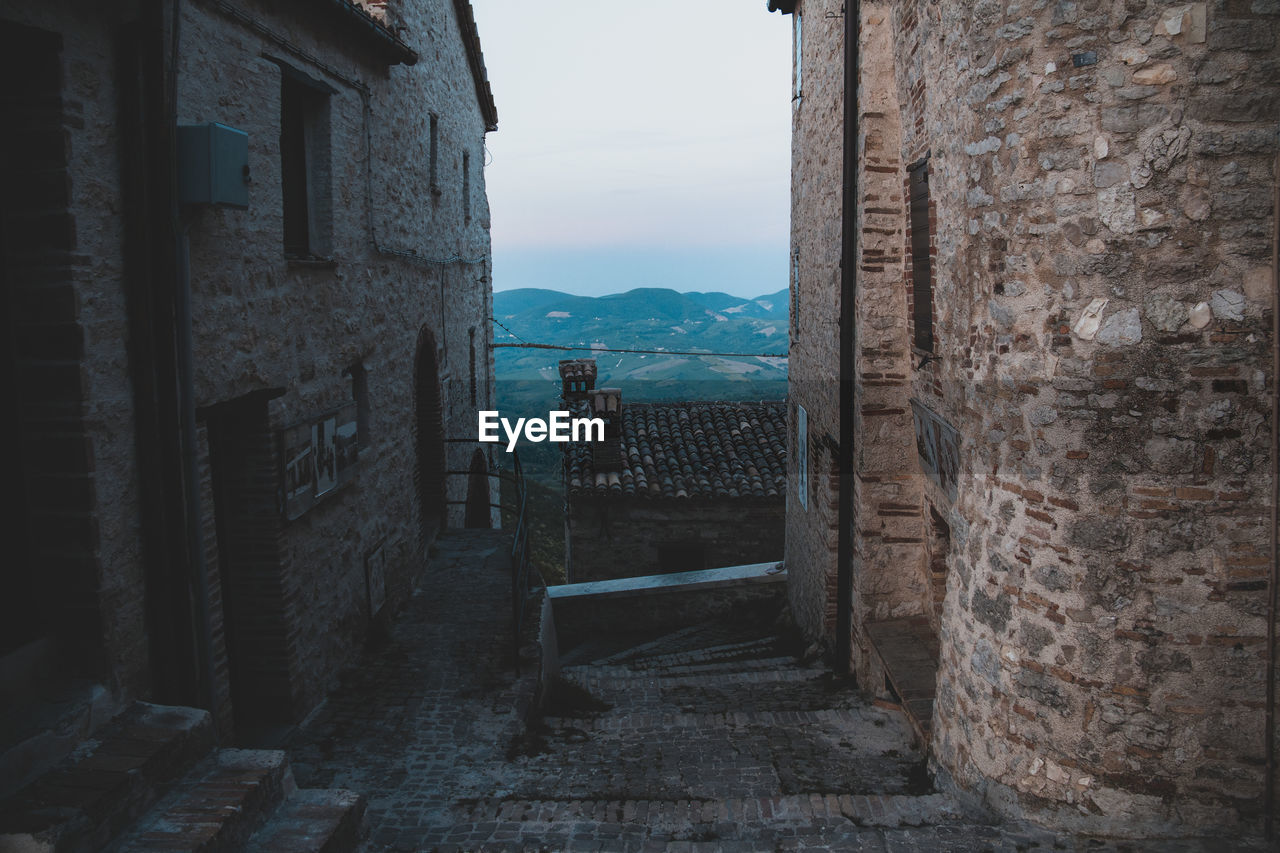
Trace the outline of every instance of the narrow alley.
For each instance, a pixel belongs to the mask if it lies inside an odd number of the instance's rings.
[[[534,690],[530,675],[517,679],[511,661],[507,540],[501,531],[451,531],[441,538],[426,577],[384,644],[371,649],[288,747],[300,786],[358,789],[368,797],[368,849],[378,851],[441,850],[949,850],[1108,849],[1100,845],[1023,827],[991,825],[965,814],[950,798],[930,792],[919,751],[913,749],[904,715],[882,706],[820,665],[801,663],[785,651],[769,626],[708,624],[633,643],[603,640],[564,653],[563,685],[528,729],[520,721]],[[1166,842],[1121,849],[1180,849]]]

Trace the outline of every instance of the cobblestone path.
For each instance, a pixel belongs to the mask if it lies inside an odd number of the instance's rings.
[[[823,668],[803,665],[784,653],[766,626],[703,625],[664,637],[576,649],[565,655],[564,680],[541,721],[524,733],[510,645],[506,540],[500,532],[452,532],[441,539],[422,588],[399,618],[388,642],[370,650],[289,746],[296,776],[303,787],[347,787],[368,795],[369,850],[730,851],[809,850],[889,851],[1160,850],[1242,849],[1239,842],[1159,842],[1116,846],[1014,826],[985,824],[931,790],[905,722]]]

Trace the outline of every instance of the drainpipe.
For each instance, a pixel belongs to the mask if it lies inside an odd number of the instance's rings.
[[[214,721],[214,737],[217,744],[219,705],[216,688],[212,647],[212,631],[198,463],[197,430],[191,284],[189,267],[187,226],[181,214],[177,189],[177,87],[180,44],[182,0],[173,0],[165,105],[165,146],[156,168],[166,170],[161,181],[168,189],[170,234],[175,241],[174,311],[181,459],[181,473],[188,566],[199,639],[197,651],[202,676],[200,688],[205,692],[208,708]]]
[[[859,110],[858,100],[859,72],[860,4],[857,0],[846,0],[844,11],[843,188],[842,208],[841,287],[839,329],[839,403],[840,433],[838,459],[839,491],[837,555],[837,667],[848,672],[852,658],[853,514],[854,432],[856,325],[855,320],[857,285],[858,170]]]
[[[1265,783],[1265,834],[1268,841],[1274,837],[1275,800],[1276,680],[1276,618],[1280,591],[1276,588],[1280,580],[1280,478],[1280,376],[1280,184],[1275,191],[1273,206],[1273,326],[1271,479],[1272,485],[1270,527],[1271,569],[1268,587],[1267,626],[1267,659],[1265,729],[1266,778]],[[1280,155],[1276,158],[1275,173],[1280,175]]]

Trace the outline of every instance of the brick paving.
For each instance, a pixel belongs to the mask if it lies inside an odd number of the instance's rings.
[[[1165,841],[1110,845],[1012,825],[990,825],[930,789],[904,717],[870,703],[869,697],[820,667],[803,665],[787,655],[765,628],[710,624],[665,636],[605,642],[565,654],[565,681],[542,719],[525,732],[517,710],[530,686],[513,675],[504,535],[494,531],[458,531],[442,536],[423,584],[383,644],[370,650],[289,746],[296,777],[304,787],[347,787],[368,796],[368,849],[376,851],[438,850],[711,851],[828,850],[870,851],[1177,850],[1242,850],[1240,841]]]

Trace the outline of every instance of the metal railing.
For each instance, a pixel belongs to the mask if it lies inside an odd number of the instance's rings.
[[[529,524],[527,506],[527,485],[518,453],[513,453],[516,496],[515,520],[511,553],[511,586],[513,617],[513,642],[514,662],[517,675],[520,671],[520,649],[525,613],[530,596],[530,574],[536,575],[541,585],[541,575],[531,569],[529,549]]]
[[[515,491],[515,504],[502,503],[500,494],[498,502],[491,502],[490,507],[507,511],[514,516],[512,529],[513,537],[510,555],[513,657],[516,673],[520,674],[520,648],[527,607],[532,591],[545,586],[540,574],[532,566],[530,556],[530,526],[528,516],[528,493],[527,484],[518,452],[512,452],[513,468],[509,471],[493,466],[488,468],[485,475],[513,484]],[[447,470],[446,476],[469,476],[473,473],[469,470]],[[445,505],[465,505],[467,500],[448,500]],[[465,439],[445,439],[449,442],[462,441]]]

